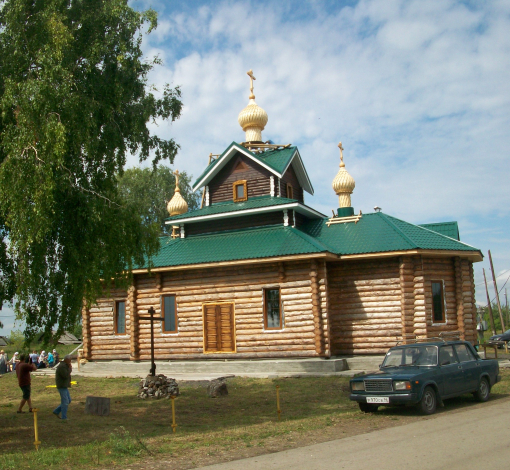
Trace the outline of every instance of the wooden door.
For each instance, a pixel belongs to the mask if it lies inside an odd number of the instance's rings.
[[[235,332],[234,307],[234,303],[219,303],[217,304],[204,304],[203,309],[204,337],[204,353],[223,352],[235,352]]]

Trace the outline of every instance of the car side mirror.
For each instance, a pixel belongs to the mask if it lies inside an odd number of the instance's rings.
[[[440,365],[442,366],[447,365],[451,364],[450,363],[450,362],[449,360],[445,360],[443,361],[442,361]]]

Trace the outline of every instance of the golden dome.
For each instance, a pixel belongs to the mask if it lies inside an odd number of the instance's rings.
[[[238,117],[238,121],[246,135],[245,142],[261,142],[262,140],[261,132],[265,127],[268,121],[268,116],[265,110],[258,106],[255,101],[255,97],[253,93],[253,80],[256,80],[251,69],[247,74],[250,76],[250,89],[249,104],[240,113]]]
[[[175,191],[174,195],[167,205],[167,209],[170,216],[180,215],[188,211],[188,205],[184,198],[180,195],[179,181],[179,177],[178,179],[179,173],[177,169],[175,173],[176,178]]]
[[[332,183],[332,186],[335,192],[339,197],[339,208],[344,207],[351,207],[351,195],[355,187],[355,182],[353,178],[347,171],[345,168],[345,164],[343,161],[343,149],[341,141],[338,146],[340,149],[340,155],[341,159],[340,168]]]

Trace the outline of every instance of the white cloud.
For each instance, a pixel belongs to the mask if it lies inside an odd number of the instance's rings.
[[[463,240],[486,251],[490,247],[496,264],[502,269],[510,268],[510,248],[501,241],[509,231],[510,192],[507,185],[510,112],[510,3],[502,2],[467,3],[450,0],[363,0],[351,6],[332,8],[329,2],[262,2],[236,1],[214,2],[160,16],[160,30],[144,42],[147,53],[159,52],[166,64],[150,76],[156,84],[169,83],[182,86],[184,109],[181,119],[170,126],[163,122],[157,129],[158,135],[171,136],[182,146],[175,165],[198,176],[206,165],[209,152],[220,153],[232,140],[241,141],[245,138],[237,122],[237,114],[248,103],[248,69],[254,69],[256,102],[268,112],[269,121],[263,136],[277,142],[298,144],[317,194],[306,202],[328,214],[338,203],[330,185],[338,166],[338,140],[344,142],[346,166],[357,182],[352,201],[356,210],[370,211],[377,204],[386,212],[414,223],[458,219]],[[478,283],[483,263],[474,266]]]

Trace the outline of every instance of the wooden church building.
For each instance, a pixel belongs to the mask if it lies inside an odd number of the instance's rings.
[[[144,318],[152,306],[160,319],[155,324],[155,356],[157,360],[218,358],[311,357],[382,353],[399,341],[438,336],[449,332],[459,332],[461,338],[474,342],[476,335],[473,263],[483,259],[479,250],[460,241],[457,222],[415,225],[381,212],[355,214],[350,200],[356,182],[346,170],[340,143],[340,169],[333,181],[333,188],[339,198],[339,207],[333,217],[327,217],[305,203],[304,193],[313,194],[313,187],[298,149],[290,145],[281,146],[263,142],[261,134],[268,120],[267,113],[254,102],[253,77],[249,72],[251,83],[250,104],[239,114],[239,122],[246,134],[245,143],[233,142],[204,169],[192,188],[203,193],[203,207],[190,213],[178,187],[178,173],[175,195],[168,204],[170,216],[167,223],[173,226],[173,236],[161,238],[158,256],[133,271],[133,284],[129,290],[111,292],[112,297],[98,299],[97,304],[83,310],[84,357],[90,360],[150,360],[150,321]]]

